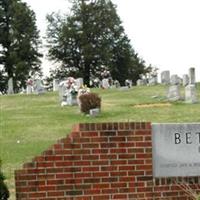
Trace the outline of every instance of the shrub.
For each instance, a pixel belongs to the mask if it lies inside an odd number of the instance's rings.
[[[90,109],[99,108],[100,110],[101,106],[101,98],[97,95],[99,94],[93,93],[86,93],[88,94],[84,94],[79,97],[80,103],[81,112],[88,114],[90,110]]]
[[[7,200],[9,197],[9,192],[7,187],[5,183],[4,184],[5,176],[4,177],[3,172],[1,170],[1,159],[0,162],[0,200]]]

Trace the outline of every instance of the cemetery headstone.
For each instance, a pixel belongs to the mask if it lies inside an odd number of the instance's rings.
[[[94,108],[96,109],[90,109],[89,114],[91,115],[89,116],[95,117],[99,115],[100,113],[100,109],[98,108]]]
[[[161,74],[161,83],[166,85],[169,84],[170,84],[170,71],[166,70],[168,71],[163,71]]]
[[[182,83],[184,87],[188,85],[189,83],[189,76],[186,74],[184,74],[183,77],[183,83]]]
[[[178,85],[173,85],[169,87],[169,91],[168,92],[167,97],[169,100],[170,101],[176,101],[181,99],[180,88],[180,86]]]
[[[110,87],[109,80],[108,78],[104,78],[103,80],[102,78],[102,88],[104,89],[108,89]]]
[[[34,82],[34,90],[35,94],[39,94],[37,95],[42,94],[45,92],[44,89],[42,82],[42,80],[40,79],[36,79]]]
[[[78,89],[82,87],[84,83],[83,82],[83,78],[77,78],[75,81],[75,83]]]
[[[189,68],[189,84],[195,84],[195,68]]]
[[[125,79],[125,86],[126,86],[130,88],[132,87],[132,80],[127,79],[126,81]]]
[[[179,79],[178,75],[174,74],[176,75],[172,75],[170,78],[170,84],[173,85],[179,85],[180,82]]]
[[[29,78],[26,83],[27,87],[26,88],[26,92],[27,94],[31,94],[33,91],[33,84],[34,84],[33,80],[29,77]]]
[[[138,79],[140,80],[137,80],[137,86],[142,86],[146,85],[146,80],[142,79]]]
[[[188,103],[197,103],[197,99],[196,88],[194,84],[190,84],[186,86],[185,89],[185,102]]]
[[[14,93],[13,86],[13,78],[9,78],[8,83],[8,89],[7,93],[9,94],[13,94]]]
[[[148,82],[150,86],[156,85],[158,83],[157,76],[152,76],[154,77],[150,77]]]
[[[72,77],[68,77],[67,80],[60,82],[59,87],[59,95],[61,103],[61,106],[69,105],[71,106],[73,105],[77,105],[78,104],[77,102],[77,98],[78,90],[76,85],[75,84],[75,79]]]
[[[118,80],[114,80],[114,82],[113,83],[115,88],[120,88],[120,84]]]
[[[57,79],[53,79],[53,91],[58,91],[59,89],[59,80]]]

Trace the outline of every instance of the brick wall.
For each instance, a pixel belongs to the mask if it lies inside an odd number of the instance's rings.
[[[154,179],[152,175],[152,154],[151,131],[151,123],[104,123],[96,124],[93,123],[89,124],[80,124],[74,127],[73,131],[66,138],[62,139],[39,156],[35,157],[32,162],[24,164],[23,170],[17,170],[15,174],[16,186],[16,200],[32,199],[37,200],[85,200],[122,199],[145,200],[184,200],[189,199],[184,191],[180,187],[176,182],[181,182],[188,183],[195,190],[199,187],[200,179],[199,177],[182,178],[178,177],[174,178],[166,178]]]

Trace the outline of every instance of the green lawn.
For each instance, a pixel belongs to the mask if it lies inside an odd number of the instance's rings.
[[[99,117],[93,118],[81,114],[77,106],[60,107],[58,100],[58,94],[51,92],[41,96],[33,95],[20,95],[0,96],[0,157],[3,162],[3,170],[6,176],[10,191],[14,194],[14,170],[21,168],[23,163],[31,160],[34,156],[39,154],[59,139],[69,133],[73,125],[82,122],[134,121],[167,122],[200,122],[200,103],[196,104],[186,104],[182,101],[161,106],[158,104],[167,102],[166,98],[165,98],[168,86],[159,86],[141,87],[134,87],[129,90],[121,91],[118,89],[107,89],[109,90],[96,89],[92,90],[98,93],[102,99],[102,112]],[[155,105],[135,107],[139,104],[157,104]],[[200,98],[200,85],[197,86],[199,100]]]

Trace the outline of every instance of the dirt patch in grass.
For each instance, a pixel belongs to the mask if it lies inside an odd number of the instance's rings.
[[[170,103],[154,103],[152,104],[142,104],[134,105],[135,108],[146,108],[161,107],[168,107],[173,105]]]

